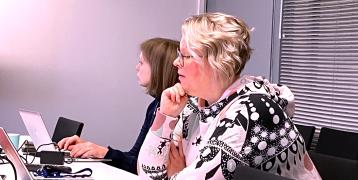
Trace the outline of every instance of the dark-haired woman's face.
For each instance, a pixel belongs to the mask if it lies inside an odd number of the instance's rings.
[[[140,55],[140,59],[137,65],[136,64],[137,77],[139,85],[143,86],[144,87],[148,87],[148,86],[150,82],[151,74],[151,68],[148,61],[147,60],[143,55],[141,51]]]

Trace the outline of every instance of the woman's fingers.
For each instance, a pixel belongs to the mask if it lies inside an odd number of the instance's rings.
[[[90,149],[88,150],[81,155],[81,158],[95,158],[94,154],[95,154],[92,149]]]
[[[183,147],[181,139],[180,141],[178,141],[179,154],[182,158],[186,156],[184,156]]]
[[[180,83],[177,83],[177,84],[163,91],[162,95],[161,102],[160,112],[168,116],[175,117],[177,117],[186,105],[188,98],[185,92]]]
[[[171,148],[170,147],[169,156],[169,162],[173,162],[174,159]]]
[[[77,142],[79,138],[79,137],[75,135],[70,137],[66,140],[64,147],[65,150],[67,150],[70,145],[75,145]]]
[[[180,103],[180,102],[183,98],[184,97],[186,96],[185,90],[183,88],[180,83],[176,83],[174,86],[175,90],[177,94],[175,95],[177,95],[176,98],[177,102]]]
[[[72,145],[68,146],[67,150],[72,151],[72,149],[77,145]]]
[[[92,149],[93,151],[93,148],[91,144],[92,143],[86,142],[88,143],[81,143],[73,146],[75,147],[72,148],[71,155],[71,156],[76,158],[79,157],[87,158],[87,157],[84,157],[84,154],[88,153],[87,154],[88,158],[89,157],[92,154],[88,154]]]
[[[73,145],[71,146],[72,150],[71,151],[71,155],[72,157],[91,158],[104,158],[105,154],[108,152],[108,148],[101,146],[98,145],[91,142],[86,142],[84,143],[78,143],[77,145]]]
[[[82,140],[76,135],[73,136],[64,138],[57,143],[58,147],[61,149],[68,150],[71,145],[74,145],[78,143],[83,142],[83,140]]]
[[[175,84],[172,88],[171,86],[169,89],[170,96],[169,96],[171,101],[176,103],[180,103],[182,99],[182,97],[186,95],[186,94],[180,83]]]
[[[170,150],[171,152],[174,157],[180,156],[179,155],[179,153],[177,147],[173,141],[169,144],[171,144],[170,147],[171,145]]]
[[[176,92],[174,87],[171,87],[170,90],[170,95],[171,93],[170,99],[172,102],[176,102]]]
[[[172,88],[175,94],[175,101],[176,103],[180,103],[181,95],[180,97],[179,89],[175,86]]]
[[[69,137],[65,137],[67,138],[64,138],[58,142],[58,145],[60,149],[63,149],[65,144]]]
[[[81,156],[81,155],[87,151],[88,150],[84,148],[83,144],[76,144],[78,145],[74,145],[70,153],[71,157],[72,157],[76,158]]]
[[[181,85],[180,83],[176,83],[174,86],[177,88],[180,96],[185,96],[186,95],[185,91]]]

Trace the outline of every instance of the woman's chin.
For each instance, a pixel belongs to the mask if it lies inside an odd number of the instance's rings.
[[[183,76],[179,76],[178,78],[181,83],[184,79],[184,77]]]
[[[138,83],[140,86],[145,88],[149,86],[147,84],[140,81],[138,81]]]
[[[185,93],[188,95],[190,95],[190,89],[188,88],[186,88],[188,87],[184,85],[186,84],[181,83],[182,87],[183,88]]]

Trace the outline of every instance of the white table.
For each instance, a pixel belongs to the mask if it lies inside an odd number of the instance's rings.
[[[71,167],[73,172],[75,172],[84,168],[91,168],[93,172],[92,177],[97,180],[105,179],[108,180],[115,180],[122,179],[135,180],[140,178],[138,176],[128,172],[108,165],[101,162],[74,162],[70,164],[64,164]],[[10,164],[1,164],[0,167],[0,174],[3,174],[7,176],[7,180],[13,180],[14,178],[14,172]]]
[[[91,168],[93,172],[92,171],[92,177],[97,180],[103,180],[101,179],[112,180],[124,179],[127,180],[134,180],[139,179],[139,176],[133,174],[118,168],[113,167],[109,165],[105,164],[101,162],[74,162],[70,164],[65,163],[64,165],[71,167],[73,172],[75,172],[85,168]],[[14,180],[14,172],[10,164],[0,164],[0,175],[5,175],[7,176],[6,180]],[[24,141],[25,140],[30,140],[32,139],[28,136],[20,136],[20,143],[21,145]],[[34,164],[39,164],[40,160],[39,158],[35,158]],[[28,160],[32,160],[32,156],[28,156]]]
[[[139,176],[133,174],[118,168],[99,162],[74,162],[68,165],[72,168],[72,169],[74,172],[80,170],[84,168],[91,168],[93,171],[92,177],[95,179],[105,179],[112,180],[125,179],[132,180],[130,179],[136,180],[134,179],[139,179]]]

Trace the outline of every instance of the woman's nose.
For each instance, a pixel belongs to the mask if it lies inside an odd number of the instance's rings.
[[[136,71],[139,71],[139,62],[135,67]]]
[[[179,68],[180,66],[181,68],[179,57],[178,57],[174,60],[173,65]]]

